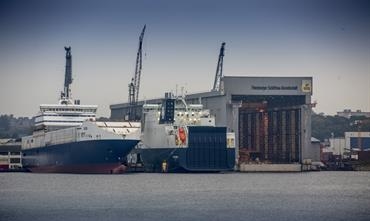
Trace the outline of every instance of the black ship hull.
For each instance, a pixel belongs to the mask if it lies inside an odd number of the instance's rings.
[[[235,148],[227,148],[220,150],[205,147],[205,148],[196,149],[186,148],[144,148],[139,151],[144,167],[145,172],[214,172],[229,171],[233,170],[235,162]]]
[[[27,149],[22,151],[23,157],[22,156],[23,167],[32,172],[49,173],[120,173],[124,172],[126,168],[124,164],[127,154],[135,147],[139,140],[91,140],[89,141],[83,141],[68,143],[36,148]]]

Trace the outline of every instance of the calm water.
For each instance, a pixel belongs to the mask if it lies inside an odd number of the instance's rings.
[[[136,220],[152,220],[156,221],[177,220],[297,220],[347,220],[370,220],[370,172],[313,172],[309,173],[256,173],[242,174],[238,173],[222,174],[137,174],[115,175],[80,175],[58,174],[0,173],[0,220]]]

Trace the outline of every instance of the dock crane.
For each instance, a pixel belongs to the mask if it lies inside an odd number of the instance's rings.
[[[135,71],[134,76],[131,80],[131,83],[128,85],[129,89],[129,120],[138,120],[138,118],[136,115],[136,106],[138,101],[140,85],[140,81],[142,66],[142,46],[146,25],[144,25],[144,26],[141,33],[139,37],[139,45],[137,53]]]
[[[216,72],[214,83],[212,91],[219,91],[220,89],[220,85],[221,79],[223,76],[222,69],[223,71],[223,60],[224,54],[225,42],[222,42],[218,59],[218,62]]]

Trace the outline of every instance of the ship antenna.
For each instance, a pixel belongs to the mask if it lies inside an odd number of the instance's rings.
[[[71,96],[70,84],[72,84],[72,60],[71,51],[71,47],[64,47],[66,52],[66,58],[65,75],[64,92],[64,99],[68,100],[72,97]]]

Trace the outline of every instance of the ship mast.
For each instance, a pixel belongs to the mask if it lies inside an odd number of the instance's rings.
[[[63,100],[67,100],[67,103],[71,98],[71,93],[70,84],[72,84],[72,60],[71,51],[71,47],[64,47],[66,52],[66,60],[65,73],[64,92],[63,91],[61,97]]]

